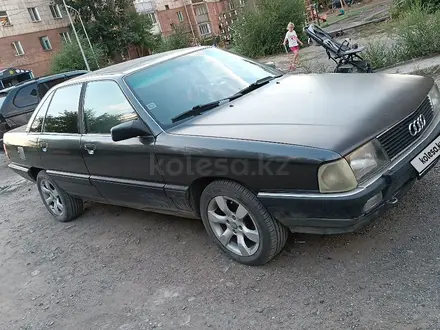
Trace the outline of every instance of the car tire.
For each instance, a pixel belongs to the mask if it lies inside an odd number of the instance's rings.
[[[44,204],[53,217],[60,222],[68,222],[78,217],[82,213],[84,206],[83,201],[68,194],[62,189],[49,177],[45,171],[40,171],[37,177],[37,187]]]
[[[235,260],[243,264],[257,266],[265,264],[277,255],[285,246],[288,236],[288,229],[272,217],[255,195],[248,189],[233,181],[222,180],[210,183],[203,191],[200,201],[200,211],[202,220],[206,230],[211,238],[215,241],[222,251]]]

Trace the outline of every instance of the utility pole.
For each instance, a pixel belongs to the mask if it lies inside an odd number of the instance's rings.
[[[186,14],[188,21],[191,31],[194,41],[196,38],[193,27],[191,21],[191,19],[190,19],[187,7],[186,0],[183,0],[183,3],[185,8]]]
[[[75,12],[78,16],[84,32],[89,45],[95,60],[97,66],[99,69],[99,64],[95,53],[89,37],[86,29],[80,14],[78,10],[68,5],[67,6],[67,7]]]
[[[88,62],[81,44],[75,27],[73,22],[69,11],[67,6],[65,2],[65,0],[63,0],[63,4],[67,13],[70,23],[71,24],[76,38],[82,55],[84,61],[86,66],[87,70],[90,71],[90,67]]]

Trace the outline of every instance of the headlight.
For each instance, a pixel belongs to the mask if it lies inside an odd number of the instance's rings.
[[[436,113],[440,111],[440,92],[438,87],[437,84],[434,84],[434,85],[432,88],[429,93],[429,97],[432,103],[434,113]]]
[[[358,183],[367,176],[385,165],[389,162],[389,158],[383,151],[378,140],[373,140],[354,151],[344,158],[338,160],[330,163],[323,164],[318,171],[318,178],[319,188],[321,193],[333,193],[349,191],[357,187]]]
[[[320,192],[325,193],[330,193],[343,192],[351,190],[357,187],[357,181],[352,170],[349,165],[346,159],[343,158],[336,161],[329,163],[324,164],[319,168],[318,173],[318,179]]]
[[[383,150],[380,144],[377,140],[372,140],[366,144],[349,154],[346,158],[358,182],[360,181],[368,175],[384,166],[389,162],[389,158]]]

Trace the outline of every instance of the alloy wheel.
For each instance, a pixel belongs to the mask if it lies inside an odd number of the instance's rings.
[[[218,240],[230,251],[239,256],[251,256],[257,252],[260,244],[260,234],[253,218],[246,208],[239,202],[231,198],[224,196],[218,196],[210,200],[208,207],[208,218],[210,226]]]
[[[41,190],[43,197],[43,199],[46,204],[55,215],[59,216],[63,215],[64,211],[64,206],[60,197],[60,195],[58,191],[54,185],[48,180],[46,179],[42,179],[40,185]]]

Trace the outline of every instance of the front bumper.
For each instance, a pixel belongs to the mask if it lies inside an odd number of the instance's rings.
[[[430,125],[416,142],[395,159],[386,169],[352,191],[344,193],[327,194],[287,192],[283,193],[261,192],[257,196],[272,216],[286,226],[293,232],[320,234],[337,234],[355,231],[371,223],[391,207],[395,206],[404,194],[408,192],[417,179],[422,178],[410,163],[418,154],[440,135],[440,115],[437,114]],[[435,166],[436,162],[423,172],[423,176]]]

